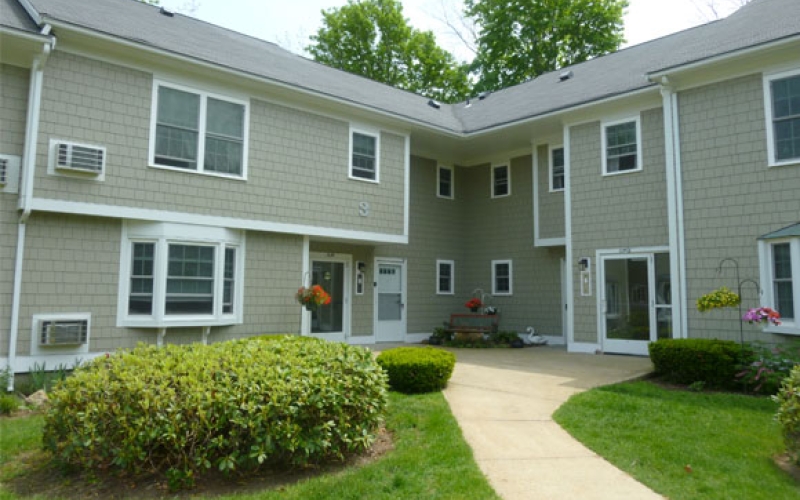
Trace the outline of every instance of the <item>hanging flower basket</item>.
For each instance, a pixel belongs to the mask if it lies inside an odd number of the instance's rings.
[[[465,307],[469,309],[470,309],[471,312],[478,312],[478,309],[483,306],[483,305],[482,301],[478,298],[472,298],[465,303]]]
[[[306,308],[306,310],[312,311],[321,306],[330,304],[331,298],[329,294],[319,285],[314,285],[310,287],[301,287],[297,292],[295,297],[298,302]]]
[[[742,316],[742,321],[746,321],[751,324],[756,324],[764,322],[777,326],[781,325],[780,314],[776,311],[768,307],[751,308]]]
[[[697,308],[699,312],[705,312],[712,309],[731,307],[735,307],[739,305],[741,300],[738,294],[724,286],[697,299]]]

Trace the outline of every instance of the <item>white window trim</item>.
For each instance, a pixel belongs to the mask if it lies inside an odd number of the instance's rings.
[[[763,74],[763,84],[764,104],[766,124],[766,135],[768,158],[768,167],[775,167],[800,164],[800,157],[780,161],[776,161],[775,156],[774,133],[773,108],[771,85],[772,81],[795,76],[800,76],[800,69],[796,69],[777,73]]]
[[[507,259],[503,260],[492,260],[491,263],[492,289],[492,296],[509,296],[513,295],[513,263],[511,259]],[[509,268],[509,287],[508,291],[498,291],[497,288],[496,272],[497,266],[501,264],[508,264]]]
[[[762,305],[766,307],[775,308],[775,301],[772,283],[774,268],[772,258],[772,245],[790,242],[790,251],[793,274],[792,278],[795,314],[794,321],[781,320],[782,324],[777,326],[773,325],[768,325],[763,328],[765,332],[800,336],[800,322],[797,317],[800,313],[800,238],[787,238],[764,240],[758,241],[758,248],[760,268],[760,276],[762,292]]]
[[[436,189],[436,194],[438,198],[447,199],[451,200],[455,199],[455,174],[453,166],[439,165],[437,166]],[[450,171],[450,196],[445,196],[441,194],[441,170],[446,170]]]
[[[453,260],[444,260],[440,259],[436,261],[436,291],[437,295],[454,295],[455,291],[455,264]],[[450,291],[442,291],[440,288],[440,281],[441,277],[440,272],[440,268],[441,264],[446,264],[450,266]]]
[[[550,145],[548,149],[548,163],[549,167],[548,171],[549,187],[549,192],[564,192],[564,187],[555,189],[553,186],[553,182],[554,178],[553,171],[554,166],[553,161],[553,151],[557,149],[564,149],[563,145],[559,144],[560,145]],[[566,163],[566,157],[564,163],[564,170],[562,175],[566,176],[566,171],[565,167]],[[567,184],[564,180],[564,186]]]
[[[31,331],[30,352],[32,356],[37,356],[73,354],[88,354],[91,340],[91,332],[92,328],[91,313],[87,312],[81,312],[79,313],[62,313],[34,314],[32,318]],[[55,320],[87,320],[87,335],[86,342],[82,344],[71,344],[63,345],[41,346],[39,340],[41,323],[44,321],[52,321]]]
[[[602,177],[621,175],[643,171],[642,144],[642,136],[640,115],[609,121],[601,122],[601,142],[602,150],[601,154],[602,162]],[[607,128],[613,126],[631,122],[635,122],[637,139],[636,145],[637,165],[635,169],[613,172],[607,172]]]
[[[348,161],[348,179],[376,184],[380,184],[380,154],[381,150],[380,139],[380,131],[376,129],[359,125],[351,125],[349,132],[349,145],[347,163]],[[375,179],[367,179],[353,175],[353,137],[355,133],[375,138]]]
[[[509,161],[502,162],[492,163],[491,167],[491,171],[490,194],[492,199],[498,198],[502,198],[510,196],[512,192],[512,185],[511,162]],[[501,167],[506,167],[507,171],[507,176],[508,190],[506,194],[500,195],[495,195],[495,173],[496,169]]]
[[[224,228],[166,223],[148,223],[124,221],[122,234],[118,303],[117,326],[151,328],[208,326],[217,326],[241,324],[243,320],[244,286],[244,269],[246,236],[244,232]],[[171,244],[215,246],[214,313],[206,315],[166,315],[164,311],[165,304],[168,258],[168,247]],[[128,314],[128,304],[130,288],[131,252],[133,243],[155,243],[153,313],[149,316]],[[237,249],[236,256],[234,286],[234,305],[232,313],[223,313],[224,259],[224,249],[233,247]]]
[[[154,79],[152,92],[148,160],[148,166],[152,168],[174,171],[189,174],[201,175],[242,181],[246,181],[248,177],[249,139],[250,111],[250,104],[249,99],[230,96],[186,86],[163,80]],[[200,95],[200,108],[198,136],[198,151],[197,170],[184,169],[167,165],[160,165],[155,162],[155,151],[158,108],[158,90],[161,86],[185,92]],[[238,175],[209,171],[204,171],[204,155],[206,128],[206,115],[207,101],[209,97],[214,99],[228,102],[244,106],[243,143],[242,174]]]

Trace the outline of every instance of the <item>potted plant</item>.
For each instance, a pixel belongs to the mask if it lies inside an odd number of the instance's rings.
[[[429,337],[428,342],[429,345],[441,345],[445,342],[451,340],[451,334],[446,331],[444,327],[438,327],[434,329],[432,335]]]
[[[319,285],[314,285],[310,287],[300,287],[295,296],[296,300],[308,310],[312,311],[321,306],[330,304],[331,298],[329,294]]]
[[[465,307],[469,309],[472,313],[477,313],[479,308],[483,306],[483,305],[482,301],[478,298],[472,298],[465,303]]]

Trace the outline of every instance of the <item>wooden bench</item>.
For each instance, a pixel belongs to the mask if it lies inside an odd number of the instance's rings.
[[[465,333],[494,333],[498,331],[499,323],[499,315],[473,314],[451,314],[450,319],[445,330],[449,333],[454,333],[458,332]]]

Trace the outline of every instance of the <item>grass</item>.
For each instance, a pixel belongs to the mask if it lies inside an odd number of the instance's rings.
[[[575,395],[554,414],[554,419],[571,434],[587,446],[658,493],[674,499],[762,499],[799,498],[800,490],[792,478],[775,466],[772,457],[784,451],[779,426],[772,420],[777,405],[768,398],[722,393],[699,393],[668,390],[646,381],[610,385]]]
[[[235,494],[214,498],[236,500],[277,499],[286,500],[343,499],[440,499],[489,500],[498,498],[480,471],[442,394],[437,393],[409,396],[391,393],[387,427],[393,435],[395,449],[376,461],[360,467],[352,467],[335,474],[321,475],[281,489],[244,494]],[[0,421],[2,440],[0,467],[18,455],[38,448],[41,437],[41,417]],[[10,500],[20,498],[0,488],[0,500]]]

